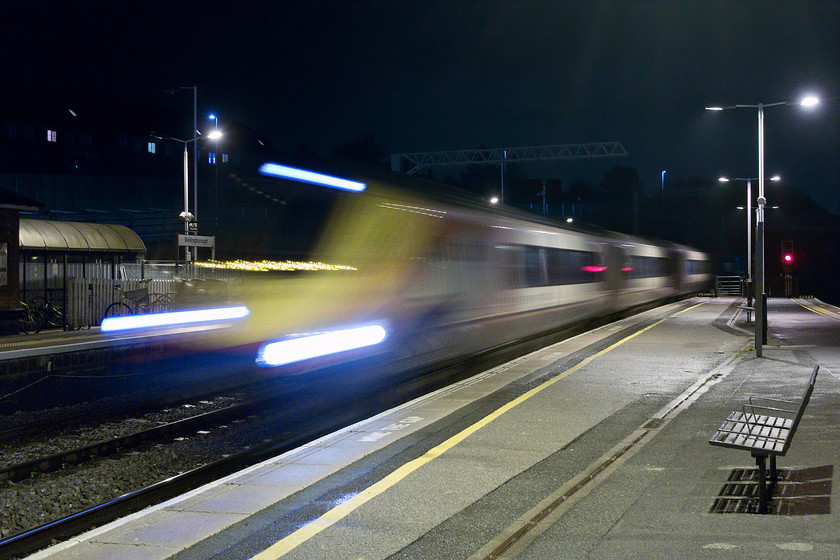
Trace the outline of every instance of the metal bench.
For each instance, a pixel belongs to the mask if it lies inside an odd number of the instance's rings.
[[[767,513],[767,507],[777,480],[776,457],[785,455],[790,445],[812,393],[819,369],[818,363],[814,368],[802,398],[799,402],[763,397],[751,397],[748,404],[743,405],[742,411],[733,411],[710,438],[709,444],[750,451],[758,467],[759,499],[759,514]],[[766,460],[770,457],[770,483],[768,488],[767,482]]]
[[[746,305],[739,305],[738,308],[745,311],[747,316],[746,322],[748,323],[752,322],[752,314],[754,310],[754,307]]]

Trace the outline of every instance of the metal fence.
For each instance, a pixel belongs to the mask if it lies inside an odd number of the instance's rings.
[[[211,269],[169,261],[124,263],[115,266],[111,263],[68,263],[56,262],[45,265],[37,263],[21,263],[21,298],[29,303],[35,298],[43,298],[63,310],[67,329],[76,329],[100,325],[107,306],[122,300],[122,294],[115,288],[119,286],[124,291],[147,288],[150,294],[168,294],[176,306],[206,303],[204,292],[212,284],[214,297],[227,301],[235,299],[241,285],[237,271]]]
[[[768,297],[800,297],[800,282],[797,276],[789,275],[765,276],[765,288],[764,290]],[[747,286],[746,278],[737,276],[717,276],[715,288],[715,296],[734,296],[747,297],[747,293],[754,286]]]
[[[150,293],[175,294],[175,280],[152,280],[144,283],[139,280],[100,278],[69,278],[67,287],[66,314],[67,328],[74,329],[99,325],[104,317],[105,310],[113,303],[122,301],[122,295],[116,290],[117,285],[126,291],[144,288],[148,288]]]

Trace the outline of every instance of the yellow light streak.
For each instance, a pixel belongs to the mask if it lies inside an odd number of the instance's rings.
[[[355,267],[344,265],[336,265],[319,262],[277,261],[253,261],[235,260],[233,261],[201,261],[193,263],[199,267],[206,268],[232,270],[255,272],[264,272],[279,271],[283,272],[294,271],[354,271],[359,270]]]

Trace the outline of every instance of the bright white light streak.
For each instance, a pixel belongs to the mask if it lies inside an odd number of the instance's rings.
[[[354,349],[375,345],[383,341],[387,334],[385,329],[379,325],[366,326],[332,331],[267,343],[259,349],[256,360],[258,364],[264,367],[272,367],[294,363],[317,357],[325,356]]]
[[[240,319],[248,316],[250,312],[246,306],[235,306],[233,307],[180,311],[123,316],[119,317],[111,317],[103,319],[101,326],[101,332],[112,332],[166,326],[177,326],[228,320]]]
[[[309,171],[271,163],[265,163],[260,168],[260,173],[271,176],[288,179],[344,190],[356,192],[363,192],[366,188],[366,184],[362,183]]]

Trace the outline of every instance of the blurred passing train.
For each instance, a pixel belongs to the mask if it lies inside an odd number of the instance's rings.
[[[712,279],[708,255],[691,248],[608,232],[561,225],[521,212],[488,206],[453,195],[429,182],[397,175],[374,175],[324,174],[269,163],[260,169],[259,189],[283,201],[286,226],[273,234],[306,247],[307,261],[315,271],[293,273],[265,271],[245,273],[232,301],[227,293],[209,293],[203,308],[238,308],[237,318],[220,320],[224,327],[202,334],[202,343],[215,350],[227,348],[251,354],[257,363],[280,372],[299,372],[317,366],[378,354],[398,372],[465,356],[509,342],[553,331],[570,324],[651,303],[684,297],[705,290]]]

